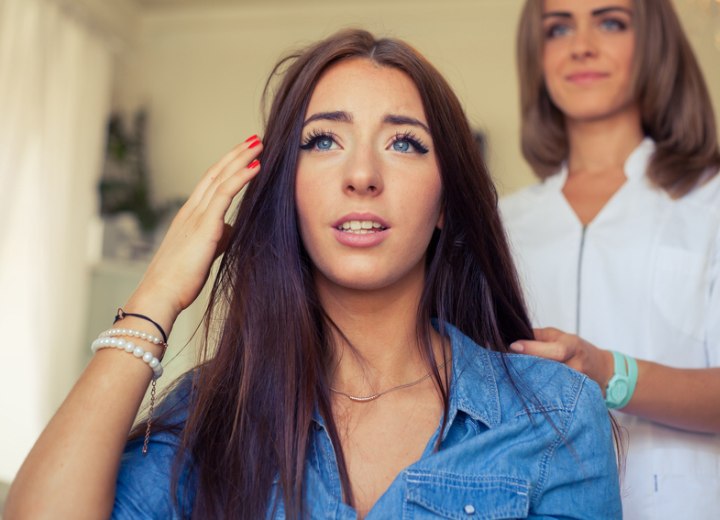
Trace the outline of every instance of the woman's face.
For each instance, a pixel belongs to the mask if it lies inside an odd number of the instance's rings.
[[[632,86],[633,57],[635,48],[635,33],[633,25],[633,0],[543,0],[543,18],[542,22],[544,37],[543,68],[545,83],[553,101],[569,120],[589,121],[607,118],[635,107]]]
[[[302,240],[315,268],[316,283],[325,290],[335,288],[377,290],[409,282],[423,283],[426,250],[434,230],[441,220],[441,178],[432,141],[419,92],[410,78],[396,69],[378,66],[365,59],[352,59],[335,64],[324,73],[312,94],[304,121],[300,155],[296,177],[296,201]]]

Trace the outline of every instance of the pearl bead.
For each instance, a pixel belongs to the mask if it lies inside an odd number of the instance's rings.
[[[154,356],[151,352],[146,352],[142,347],[123,337],[115,337],[120,336],[139,338],[145,341],[155,344],[165,344],[162,340],[151,334],[129,329],[110,329],[100,333],[99,337],[91,343],[91,349],[94,354],[100,349],[107,347],[111,347],[119,349],[132,354],[148,365],[153,371],[153,379],[158,379],[163,373],[163,368],[160,360]]]

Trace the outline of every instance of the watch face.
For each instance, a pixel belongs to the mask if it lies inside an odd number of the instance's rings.
[[[614,402],[621,402],[627,395],[629,391],[629,385],[627,379],[616,379],[610,386],[608,390],[610,394],[610,400]]]

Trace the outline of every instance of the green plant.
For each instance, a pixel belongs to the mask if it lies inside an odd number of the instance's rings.
[[[179,206],[179,201],[172,201],[166,205],[156,206],[152,203],[148,170],[146,163],[145,134],[147,115],[143,109],[134,115],[131,133],[126,130],[122,117],[118,114],[112,114],[108,123],[105,161],[103,174],[99,184],[100,206],[101,215],[110,216],[129,211],[137,218],[141,230],[146,234],[152,233],[167,213]]]

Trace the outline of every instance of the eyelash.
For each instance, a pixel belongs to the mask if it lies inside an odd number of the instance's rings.
[[[599,20],[598,25],[602,28],[611,32],[622,32],[628,29],[629,25],[627,22],[621,19],[613,17],[610,17]],[[545,39],[552,39],[563,36],[562,34],[555,34],[555,31],[561,29],[570,30],[569,24],[563,23],[556,23],[549,26],[545,29]],[[605,27],[602,27],[608,24],[612,24],[613,26],[610,30]]]
[[[312,150],[321,139],[330,139],[336,142],[336,134],[329,131],[319,129],[315,129],[308,134],[303,140],[300,146],[301,150]],[[397,133],[392,141],[391,146],[400,141],[407,141],[419,154],[426,154],[429,150],[420,137],[410,131],[401,132]]]
[[[605,25],[609,23],[613,25],[611,31],[616,32],[620,32],[624,31],[628,28],[628,24],[623,20],[616,18],[606,18],[601,21],[599,25]]]
[[[324,130],[319,129],[315,129],[310,132],[303,140],[300,146],[301,150],[309,150],[313,149],[319,140],[324,139],[330,139],[336,142],[336,135],[332,132]]]
[[[408,130],[404,132],[396,134],[391,146],[400,141],[405,141],[409,142],[412,147],[420,154],[424,154],[428,153],[429,149],[417,135],[412,132]]]
[[[553,39],[560,36],[562,35],[555,34],[555,31],[561,29],[567,29],[567,24],[556,23],[549,26],[545,29],[545,39]]]

